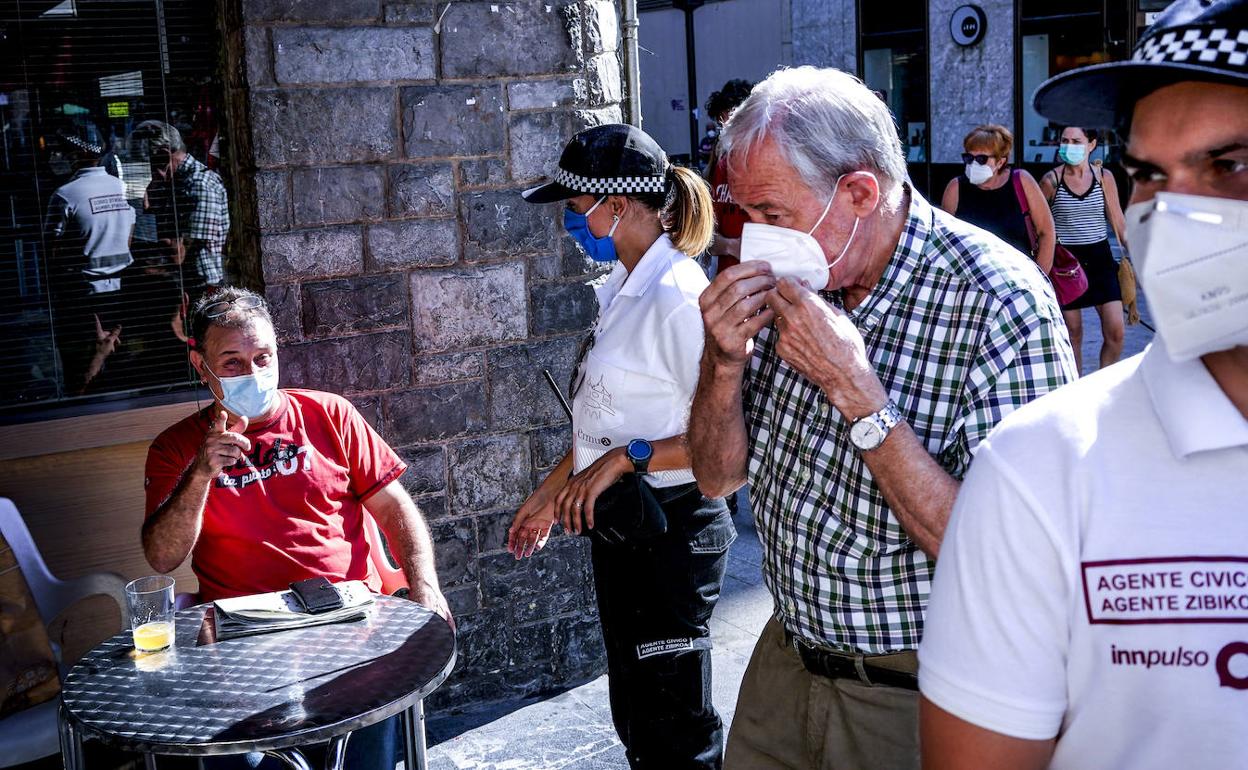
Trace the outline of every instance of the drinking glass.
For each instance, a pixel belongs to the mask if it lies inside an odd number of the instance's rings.
[[[125,586],[130,623],[135,649],[140,652],[156,652],[170,647],[174,639],[174,579],[168,576],[159,575],[138,578]]]

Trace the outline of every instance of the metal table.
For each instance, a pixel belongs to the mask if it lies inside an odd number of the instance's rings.
[[[154,755],[204,756],[259,751],[278,758],[293,770],[309,770],[309,763],[297,747],[327,741],[326,765],[332,770],[341,770],[350,733],[402,713],[406,768],[426,769],[423,698],[439,686],[453,668],[456,655],[454,633],[444,619],[412,601],[379,595],[363,620],[216,641],[211,605],[201,605],[176,613],[176,644],[166,652],[136,656],[129,630],[113,637],[80,659],[63,682],[60,714],[61,744],[66,770],[85,770],[81,741],[89,736],[145,755],[148,770],[155,768]]]

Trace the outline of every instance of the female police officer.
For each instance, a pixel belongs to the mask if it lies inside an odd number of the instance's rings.
[[[573,448],[523,505],[509,530],[508,549],[520,559],[543,546],[556,519],[569,531],[591,533],[594,574],[609,669],[610,698],[614,723],[633,768],[719,768],[723,726],[711,702],[709,619],[720,592],[727,555],[735,530],[723,499],[703,498],[694,481],[685,441],[688,410],[696,385],[704,335],[697,299],[708,283],[693,256],[705,250],[713,234],[712,202],[703,181],[691,170],[671,166],[657,142],[636,127],[614,123],[579,132],[564,149],[554,181],[523,193],[530,203],[565,201],[564,226],[595,261],[619,260],[605,284],[597,290],[600,313],[573,374]],[[639,474],[668,522],[664,533],[605,537],[606,490],[628,473]],[[636,493],[630,499],[633,510],[640,506]]]

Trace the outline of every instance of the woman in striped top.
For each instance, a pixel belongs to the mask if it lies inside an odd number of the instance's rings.
[[[1117,239],[1125,247],[1125,222],[1114,176],[1087,161],[1097,144],[1097,135],[1094,130],[1072,127],[1063,129],[1058,155],[1063,164],[1042,176],[1041,187],[1052,211],[1058,242],[1078,258],[1088,278],[1089,287],[1086,293],[1062,309],[1079,367],[1082,373],[1082,309],[1095,306],[1100,318],[1103,342],[1100,353],[1100,368],[1115,363],[1121,356],[1124,332],[1123,309],[1117,275],[1118,267],[1113,257],[1108,238],[1108,226],[1112,226]]]

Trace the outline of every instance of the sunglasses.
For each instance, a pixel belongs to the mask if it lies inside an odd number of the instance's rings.
[[[968,164],[975,162],[983,165],[987,165],[989,161],[995,159],[995,156],[984,154],[977,154],[963,153],[961,157],[964,164]]]
[[[203,310],[204,316],[209,319],[214,319],[223,316],[235,309],[247,310],[257,308],[262,304],[263,300],[256,296],[244,296],[236,298],[217,301],[209,304]]]
[[[582,342],[579,348],[574,366],[571,380],[569,383],[569,399],[574,400],[579,390],[583,383],[584,377],[583,365],[589,352],[594,346],[595,341],[596,329],[590,331],[590,333]]]

